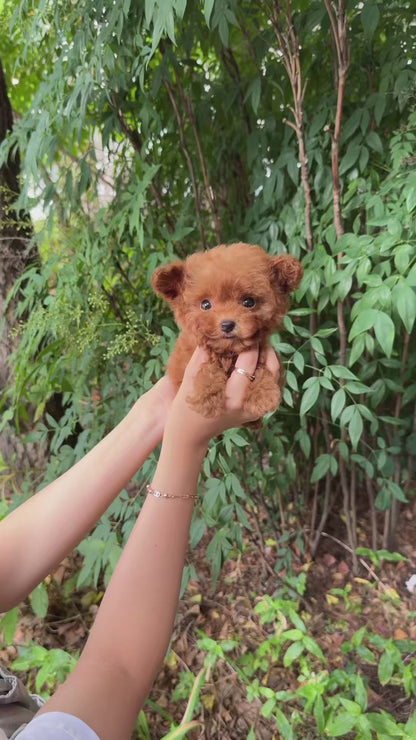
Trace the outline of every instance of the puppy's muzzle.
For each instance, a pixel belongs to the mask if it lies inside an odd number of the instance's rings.
[[[235,330],[236,324],[234,321],[226,319],[226,320],[221,321],[221,324],[220,324],[222,332],[226,334],[229,334]]]

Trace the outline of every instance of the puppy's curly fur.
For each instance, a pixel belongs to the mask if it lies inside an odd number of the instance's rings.
[[[152,276],[152,287],[172,308],[177,323],[182,330],[169,359],[167,371],[176,386],[180,385],[187,364],[196,346],[203,346],[208,354],[208,360],[201,368],[195,380],[194,396],[189,399],[191,406],[205,417],[216,417],[224,407],[224,392],[227,379],[233,370],[238,354],[258,342],[260,346],[259,360],[254,382],[248,383],[245,405],[250,414],[260,419],[265,413],[275,410],[280,403],[282,380],[278,386],[264,363],[265,350],[269,336],[278,328],[289,306],[289,293],[295,290],[302,277],[303,269],[299,261],[290,255],[268,256],[260,246],[237,243],[229,246],[221,245],[206,252],[194,253],[183,262],[177,261],[156,269]]]

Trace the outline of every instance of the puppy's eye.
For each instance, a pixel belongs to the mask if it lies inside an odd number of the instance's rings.
[[[247,296],[242,299],[242,305],[247,308],[253,308],[256,304],[256,302],[254,298],[250,296]]]
[[[202,310],[206,311],[210,309],[211,309],[212,305],[210,301],[207,299],[205,299],[201,301],[200,306]]]

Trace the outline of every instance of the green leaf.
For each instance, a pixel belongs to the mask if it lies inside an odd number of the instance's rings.
[[[296,628],[284,631],[281,635],[281,639],[295,641],[302,640],[304,636],[304,632]]]
[[[376,132],[372,131],[371,131],[367,134],[366,138],[366,142],[371,148],[375,150],[381,154],[383,153],[383,148],[381,140],[379,136]]]
[[[355,702],[340,696],[340,700],[345,709],[349,711],[352,716],[358,717],[361,713],[361,709],[360,705]]]
[[[358,380],[357,376],[353,373],[349,369],[342,365],[328,365],[327,368],[336,378],[341,378],[343,379],[356,381]]]
[[[296,368],[300,374],[303,374],[305,363],[305,361],[303,355],[298,351],[297,350],[294,354],[292,359],[294,364]]]
[[[293,733],[292,728],[288,720],[282,711],[277,707],[275,711],[275,716],[276,724],[279,729],[279,733],[284,740],[294,740],[294,736]]]
[[[332,398],[331,403],[331,417],[334,422],[342,411],[345,405],[346,399],[346,394],[344,388],[339,388],[336,392]]]
[[[396,239],[400,239],[402,232],[402,225],[401,221],[397,218],[393,217],[388,220],[387,225],[387,229],[389,233],[390,234]]]
[[[325,355],[325,352],[321,341],[315,336],[311,338],[311,345],[314,351],[323,355]]]
[[[352,715],[348,712],[341,712],[336,716],[330,719],[326,727],[326,733],[331,737],[336,737],[344,735],[351,731],[354,727],[357,721],[357,717]]]
[[[416,206],[416,187],[413,187],[409,189],[406,199],[406,207],[408,212],[410,213],[413,211]]]
[[[229,26],[225,15],[222,15],[219,22],[218,27],[220,38],[224,46],[228,48],[229,38]]]
[[[394,256],[394,262],[395,266],[399,273],[404,274],[409,266],[413,250],[410,244],[401,244],[395,249]]]
[[[315,701],[314,708],[313,712],[319,733],[322,735],[324,731],[325,725],[325,720],[323,700],[321,695],[318,695]]]
[[[183,18],[186,8],[187,4],[187,0],[176,0],[175,5],[174,5],[177,18],[181,20]]]
[[[258,109],[261,97],[261,81],[260,77],[257,77],[250,86],[250,90],[249,90],[251,97],[251,102],[254,114],[257,114]]]
[[[191,523],[190,534],[190,545],[191,549],[195,548],[202,538],[204,534],[206,526],[205,521],[201,518],[197,518]]]
[[[368,713],[366,716],[372,730],[378,733],[382,733],[390,737],[399,737],[403,734],[402,732],[392,717],[387,712],[381,712],[380,714],[374,713]]]
[[[353,323],[348,337],[349,341],[351,341],[357,336],[363,332],[373,328],[376,320],[377,314],[380,312],[375,309],[367,309],[359,312]]]
[[[382,511],[388,510],[391,506],[392,502],[392,497],[391,493],[386,485],[382,485],[379,490],[375,500],[375,504],[376,508]]]
[[[363,5],[361,13],[361,20],[366,38],[371,39],[378,25],[380,16],[380,12],[377,3],[370,1],[372,0],[367,0]]]
[[[355,678],[355,689],[354,696],[355,700],[361,708],[362,712],[366,712],[368,701],[367,690],[365,686],[364,682],[361,676],[357,675]]]
[[[296,433],[296,438],[298,441],[303,453],[308,460],[311,450],[311,440],[309,435],[301,429]]]
[[[363,383],[356,381],[349,381],[344,385],[345,390],[351,394],[360,394],[372,393],[371,389]]]
[[[3,638],[6,645],[11,645],[13,641],[14,635],[17,627],[18,621],[18,608],[14,607],[5,614],[0,621],[0,628],[3,634]]]
[[[377,125],[379,125],[383,117],[386,106],[386,95],[379,93],[375,93],[375,97],[376,101],[374,107],[374,115]]]
[[[382,549],[376,551],[376,555],[378,559],[386,560],[388,562],[408,562],[408,558],[396,552],[392,552],[387,550]]]
[[[286,376],[286,381],[289,386],[295,391],[297,392],[299,389],[297,379],[295,375],[292,371],[288,370],[287,369]]]
[[[47,590],[45,585],[42,581],[32,592],[30,596],[31,605],[34,612],[37,617],[43,618],[46,616],[48,609],[48,597]]]
[[[300,408],[300,415],[302,416],[306,414],[314,405],[318,398],[320,391],[319,377],[312,378],[313,382],[305,391],[302,396]]]
[[[393,299],[399,315],[402,320],[406,330],[410,334],[412,331],[416,315],[416,291],[408,285],[405,281],[401,280],[395,288],[392,294]]]
[[[273,712],[274,712],[276,704],[276,699],[273,697],[267,700],[263,705],[260,710],[263,717],[267,718],[271,717]]]
[[[321,479],[331,470],[332,473],[332,462],[335,461],[336,465],[335,473],[336,473],[337,467],[336,459],[331,456],[330,454],[324,453],[316,459],[314,468],[310,479],[311,483],[315,483]]]
[[[385,483],[393,497],[402,502],[405,503],[408,501],[401,487],[392,480],[386,480]]]
[[[377,311],[374,323],[374,329],[376,338],[387,357],[391,357],[395,333],[395,329],[394,324],[389,315],[381,311]]]
[[[327,119],[328,115],[328,109],[322,106],[321,105],[318,109],[317,115],[313,119],[309,131],[309,135],[311,138],[322,131]]]
[[[156,5],[156,0],[145,0],[145,19],[147,27],[149,28],[153,17],[154,9]]]
[[[285,653],[283,659],[283,663],[284,667],[290,666],[293,662],[295,660],[304,652],[304,647],[301,641],[297,641],[292,644]]]
[[[325,657],[317,642],[307,635],[305,635],[303,639],[303,643],[306,650],[325,663]]]
[[[405,729],[408,734],[409,738],[411,738],[416,737],[416,710],[411,716],[407,722],[406,721]]]
[[[355,338],[353,342],[352,348],[349,357],[349,365],[352,366],[357,360],[361,358],[364,352],[365,348],[365,335],[361,334]]]
[[[349,423],[348,430],[352,445],[355,450],[362,435],[363,429],[363,423],[361,415],[358,409],[354,408],[351,419]]]
[[[214,0],[204,0],[204,14],[207,25],[210,27],[210,20],[214,4]]]
[[[350,143],[347,149],[346,154],[342,157],[341,162],[339,169],[339,173],[340,175],[344,174],[353,167],[356,163],[360,155],[361,148],[360,144],[353,140]]]

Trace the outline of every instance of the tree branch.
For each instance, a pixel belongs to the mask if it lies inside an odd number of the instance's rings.
[[[115,95],[113,92],[112,97],[112,102],[114,110],[115,111],[122,131],[130,142],[134,150],[142,158],[143,140],[138,131],[131,128],[128,123],[121,108],[118,106]],[[155,199],[157,205],[165,214],[167,227],[170,233],[174,233],[176,227],[175,222],[170,215],[166,206],[163,202],[162,198],[153,181],[149,185],[152,194]],[[185,250],[181,247],[182,256],[185,256]]]
[[[306,149],[303,106],[306,84],[303,84],[300,60],[300,43],[294,26],[290,0],[287,0],[285,11],[277,0],[273,0],[270,20],[275,33],[292,90],[294,105],[290,109],[294,117],[294,123],[284,119],[285,123],[293,128],[296,134],[298,143],[299,160],[301,167],[301,178],[305,201],[304,210],[306,240],[308,252],[313,250],[312,215],[312,198],[309,180],[310,176],[308,160]]]
[[[201,242],[202,248],[206,250],[206,242],[202,223],[201,210],[198,191],[194,169],[190,153],[185,140],[184,123],[180,113],[174,93],[172,85],[165,79],[164,82],[166,88],[178,123],[181,147],[188,165],[195,202],[195,207]]]
[[[179,78],[177,75],[177,85],[183,108],[189,119],[193,133],[197,149],[202,172],[206,196],[213,220],[214,231],[216,235],[217,243],[221,244],[221,225],[215,200],[214,192],[209,180],[207,168],[196,124],[196,119],[194,109],[189,94],[185,95]]]
[[[347,30],[347,22],[344,0],[324,0],[330,22],[332,38],[336,49],[335,80],[337,91],[337,102],[334,129],[331,138],[331,150],[333,185],[333,203],[334,223],[337,239],[341,238],[344,232],[341,204],[341,189],[339,173],[340,145],[340,139],[344,101],[346,82],[350,59],[350,48]],[[351,545],[353,562],[353,572],[357,574],[358,564],[355,552],[357,542],[356,535],[355,469],[351,475],[349,480],[344,459],[340,453],[338,456],[341,486],[343,494],[343,503],[348,537]],[[337,320],[339,332],[339,363],[345,366],[347,353],[347,333],[345,323],[343,302],[338,298],[337,305]],[[345,441],[346,437],[346,430],[342,427],[340,440]],[[342,252],[337,257],[338,270],[341,266]],[[341,380],[341,386],[345,383]]]

